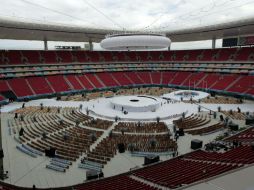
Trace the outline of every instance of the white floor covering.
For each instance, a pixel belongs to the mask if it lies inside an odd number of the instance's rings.
[[[224,176],[213,179],[209,181],[194,185],[190,187],[184,189],[186,190],[254,190],[254,184],[253,180],[254,172],[254,166],[253,166],[246,168]]]
[[[2,117],[2,139],[4,154],[4,169],[9,171],[10,178],[6,180],[6,182],[17,185],[31,188],[34,183],[38,187],[58,187],[72,185],[82,183],[86,177],[85,170],[77,168],[78,161],[65,173],[54,172],[45,168],[46,164],[49,164],[49,159],[45,157],[32,158],[16,149],[15,147],[18,143],[9,135],[7,127],[7,115],[3,112]],[[89,102],[63,101],[57,101],[54,99],[44,99],[31,101],[26,103],[26,106],[39,106],[41,102],[46,106],[77,107],[82,103],[84,112],[87,107],[101,114],[111,116],[119,115],[119,117],[136,118],[149,118],[163,115],[171,115],[181,113],[188,110],[188,115],[198,112],[198,105],[194,104],[179,103],[175,103],[163,104],[156,112],[142,113],[130,113],[126,115],[123,114],[119,111],[114,110],[107,107],[109,102],[106,98],[100,98],[96,100],[90,100]],[[107,164],[103,170],[105,177],[106,177],[126,172],[137,166],[142,167],[144,160],[143,158],[131,157],[129,153],[126,152],[122,154],[118,154]],[[190,148],[190,141],[193,139],[198,139],[203,140],[203,145],[211,141],[223,131],[221,131],[210,135],[202,136],[194,136],[186,134],[185,136],[178,139],[179,154],[183,154],[191,151]],[[239,104],[241,105],[233,104],[201,104],[205,107],[217,111],[218,105],[224,110],[229,110],[231,109],[236,110],[239,106],[242,111],[247,111],[254,112],[254,104]],[[13,103],[2,107],[1,111],[6,112],[12,111],[22,106],[22,102],[18,103]],[[173,119],[164,120],[169,126],[170,129]],[[166,160],[170,158],[170,156],[163,156],[160,160]],[[191,190],[198,190],[203,188],[197,186]]]

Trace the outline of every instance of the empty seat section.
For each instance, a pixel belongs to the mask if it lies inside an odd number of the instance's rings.
[[[123,175],[121,176],[117,176],[103,179],[92,182],[79,185],[75,187],[75,189],[80,190],[95,190],[99,189],[112,190],[153,190],[158,189],[153,187],[152,187],[143,183],[133,179],[127,176]]]
[[[218,53],[220,50],[221,49],[214,49],[210,50],[211,49],[207,50],[204,50],[200,59],[200,61],[210,61],[214,60],[214,58]]]
[[[100,60],[98,52],[94,51],[88,51],[84,52],[86,53],[88,59],[92,62],[99,62]]]
[[[117,82],[112,78],[111,73],[98,73],[96,74],[100,79],[106,86],[106,87],[119,86]]]
[[[62,63],[72,63],[73,62],[72,55],[70,51],[56,51],[56,52]]]
[[[117,61],[128,61],[126,60],[126,56],[125,52],[112,52],[113,56],[113,59]]]
[[[18,98],[19,97],[29,96],[33,95],[33,94],[26,81],[24,78],[16,78],[8,80],[8,82],[10,85],[12,89]]]
[[[125,85],[130,85],[133,83],[126,77],[125,72],[113,72],[112,75],[118,82],[120,84],[124,86]]]
[[[176,188],[183,184],[188,184],[223,173],[230,170],[237,168],[238,166],[229,165],[221,164],[210,164],[210,163],[190,161],[181,159],[175,159],[167,161],[160,164],[156,164],[156,165],[139,170],[134,172],[134,175],[146,179],[146,180],[172,188]]]
[[[220,50],[218,59],[215,60],[220,61],[227,61],[232,58],[230,57],[235,54],[236,50],[236,48],[225,48]]]
[[[103,56],[105,62],[109,62],[113,61],[112,53],[107,51],[102,51],[100,52],[101,56]]]
[[[192,74],[188,72],[178,72],[177,74],[171,82],[171,84],[180,85]]]
[[[128,60],[129,61],[134,61],[132,62],[137,61],[137,56],[135,52],[125,52],[126,56],[127,54]]]
[[[7,84],[7,80],[0,80],[0,92],[8,91],[11,90],[11,88],[10,90]]]
[[[244,48],[241,48],[237,50],[237,54],[235,60],[236,61],[248,61],[250,55],[253,54],[254,54],[253,48],[246,47],[242,47]]]
[[[80,82],[76,76],[77,75],[67,75],[66,78],[71,84],[75,90],[82,90],[83,88],[80,83]]]
[[[88,62],[86,55],[84,51],[76,51],[72,52],[73,56],[75,56],[77,61],[81,63],[86,62]]]
[[[216,83],[220,76],[221,75],[217,74],[209,73],[209,75],[208,73],[204,79],[203,77],[203,80],[195,87],[204,88],[210,88]]]
[[[169,84],[170,81],[174,78],[175,74],[175,72],[171,72],[167,71],[168,72],[162,72],[162,84],[166,85]]]
[[[40,58],[39,52],[37,51],[33,51],[23,50],[25,51],[21,51],[22,55],[26,58],[27,58],[27,62],[30,64],[37,64],[41,63]]]
[[[56,52],[54,51],[40,51],[41,56],[44,58],[44,62],[47,64],[50,64],[57,63]]]
[[[196,87],[198,82],[206,75],[203,73],[192,73],[192,75],[187,79],[189,80],[187,80],[181,85],[185,86],[189,86]]]
[[[34,92],[38,95],[41,94],[48,94],[53,93],[53,92],[48,83],[45,79],[45,77],[30,77],[28,78],[27,79],[27,80],[29,83]]]
[[[142,51],[138,52],[137,53],[138,58],[139,56],[139,60],[144,61],[148,61],[148,52]]]
[[[226,90],[229,91],[243,93],[246,91],[248,91],[248,89],[253,89],[254,87],[254,76],[243,76],[230,88]]]
[[[63,75],[57,75],[53,76],[47,76],[48,81],[49,81],[51,86],[52,86],[56,93],[57,92],[62,92],[71,90],[71,89],[66,82],[63,77]]]
[[[187,52],[183,50],[177,50],[179,51],[174,51],[175,59],[175,61],[184,61],[185,59],[185,55],[187,55]]]
[[[77,77],[84,87],[89,90],[94,89],[94,88],[93,84],[89,81],[85,75],[79,75],[81,76],[77,76]]]
[[[160,51],[152,51],[148,53],[150,54],[149,55],[152,59],[150,60],[155,61],[163,61],[164,60],[163,57],[163,53]]]
[[[9,63],[7,64],[15,65],[22,64],[22,57],[20,53],[20,51],[4,51],[2,52],[4,59],[4,63]]]
[[[161,84],[161,72],[152,72],[151,71],[150,76],[151,74],[152,84]]]
[[[174,52],[172,51],[164,51],[163,54],[163,60],[168,61],[173,61]]]
[[[101,84],[95,76],[94,74],[86,74],[86,76],[93,84],[96,88],[100,88],[104,87],[103,84]]]
[[[133,83],[137,85],[138,84],[144,84],[144,83],[138,76],[136,72],[129,72],[125,73],[128,78],[132,81],[133,81]]]
[[[189,51],[188,52],[188,59],[186,60],[191,61],[198,61],[199,56],[202,54],[203,50],[191,50]]]
[[[236,163],[249,164],[254,162],[254,151],[252,151],[251,146],[239,146],[239,147],[232,149],[229,151],[223,153],[213,152],[208,152],[201,150],[196,151],[187,155],[186,154],[186,158],[194,159],[196,160],[215,161],[225,162]],[[246,139],[237,138],[237,134],[236,136],[233,136],[227,139],[227,141],[237,140],[241,141],[243,140],[244,141]],[[249,140],[247,137],[246,140],[248,139]]]
[[[144,84],[151,84],[151,81],[150,72],[139,72],[136,74],[140,76],[139,77],[143,80],[141,81],[144,81]]]
[[[237,80],[238,76],[236,75],[221,75],[215,84],[215,85],[212,86],[212,89],[221,90],[225,90],[230,84],[236,80]]]

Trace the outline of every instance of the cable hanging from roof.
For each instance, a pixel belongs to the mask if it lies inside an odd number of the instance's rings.
[[[116,26],[123,30],[125,30],[125,28],[121,25],[108,16],[100,10],[97,8],[92,4],[86,0],[84,0],[85,3],[100,14],[102,15],[108,20]]]
[[[228,7],[222,10],[213,10],[216,8],[223,8],[226,6],[231,5],[232,1],[234,1],[235,2],[239,0],[227,0],[220,3],[217,3],[213,0],[208,4],[206,4],[206,5],[194,10],[182,15],[179,15],[177,18],[183,21],[185,21],[185,25],[190,19],[195,19],[199,21],[200,24],[204,17],[221,12],[225,12],[225,11],[240,7],[244,6],[248,4],[253,3],[253,1],[249,1],[239,5],[231,7]],[[161,20],[161,18],[166,16],[166,12],[163,12],[165,13],[161,15],[157,18],[151,23],[141,30],[145,30],[145,31],[149,29],[159,21]],[[169,24],[163,24],[163,26],[153,28],[153,30],[159,30],[164,29],[168,27],[173,23],[179,24],[179,20],[173,19],[176,21],[174,22],[171,21]],[[208,13],[206,14],[201,14],[203,13]],[[183,24],[183,22],[180,23]],[[187,21],[185,20],[188,19]]]
[[[178,17],[183,17],[189,15],[193,13],[196,13],[196,11],[199,11],[205,8],[210,7],[208,6],[212,3],[208,3],[210,4],[205,4],[207,5],[203,6],[200,8],[189,12],[181,15]],[[166,12],[164,12],[165,14],[161,13],[163,14],[159,14],[161,15],[151,23],[144,28],[142,29],[145,30],[149,28],[155,24],[163,17],[165,17],[165,16]],[[213,0],[212,5],[213,6],[209,8],[209,10],[215,8],[216,6],[216,5],[214,1],[215,0]]]
[[[99,27],[98,25],[90,21],[82,19],[66,13],[64,12],[63,12],[50,8],[44,6],[33,2],[31,2],[27,0],[19,0],[27,4],[34,6],[39,7],[44,9],[55,13],[58,14],[71,18],[77,20],[91,24],[97,27]]]
[[[195,19],[201,21],[199,20],[203,20],[203,18],[208,16],[222,12],[224,12],[224,13],[232,9],[238,8],[246,5],[254,3],[254,1],[252,0],[253,1],[249,1],[243,4],[231,7],[228,7],[224,9],[212,12],[209,13],[209,12],[206,14],[198,16],[197,14],[197,16],[193,16],[192,19],[192,20]],[[154,28],[158,30],[164,29],[170,26],[172,23],[165,25],[161,26],[157,28]],[[189,20],[185,21],[187,20],[184,20],[184,18],[180,18],[181,22],[180,24],[186,26],[186,23],[190,21]],[[178,21],[173,22],[175,23],[179,23],[179,19]],[[193,27],[193,25],[191,22],[191,26]],[[232,0],[228,0],[231,1],[232,1]],[[234,1],[236,0],[233,0]]]

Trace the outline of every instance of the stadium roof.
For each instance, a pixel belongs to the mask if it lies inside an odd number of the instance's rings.
[[[0,39],[28,40],[36,40],[59,41],[82,42],[86,42],[90,40],[94,42],[100,42],[107,34],[115,32],[115,30],[95,29],[82,27],[61,25],[55,25],[43,23],[36,23],[3,19],[0,19]],[[249,18],[247,19],[207,26],[177,30],[166,31],[166,35],[174,42],[198,41],[199,40],[209,40],[215,38],[217,39],[231,37],[249,35],[253,35],[254,27],[254,18]]]

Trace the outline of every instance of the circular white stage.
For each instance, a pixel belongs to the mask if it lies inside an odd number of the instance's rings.
[[[111,107],[116,110],[122,111],[133,112],[150,112],[148,111],[154,112],[159,108],[161,101],[158,99],[154,97],[148,96],[119,96],[121,97],[116,97],[110,98]]]
[[[210,95],[209,94],[205,92],[200,91],[188,90],[178,90],[180,91],[175,91],[168,94],[164,94],[162,97],[162,98],[175,100],[179,101],[184,100],[190,100],[190,99],[194,100],[198,100],[206,98],[206,97]]]
[[[187,104],[182,102],[170,101],[163,99],[159,97],[148,96],[144,95],[145,96],[141,96],[135,95],[137,96],[121,96],[110,98],[100,98],[96,100],[89,101],[90,106],[86,107],[84,106],[83,113],[87,109],[89,109],[91,117],[92,116],[111,120],[115,120],[116,117],[120,119],[120,121],[156,121],[158,117],[162,120],[172,120],[181,117],[183,112],[185,112],[185,114],[189,114],[193,113],[193,110],[197,110],[197,106],[193,104]]]

